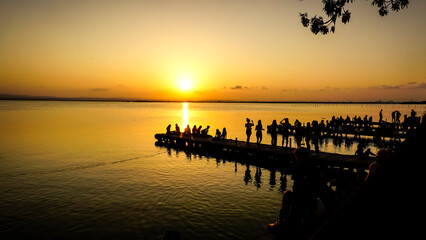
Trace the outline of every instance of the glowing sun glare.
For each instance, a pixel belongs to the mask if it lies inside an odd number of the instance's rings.
[[[180,78],[179,85],[180,89],[185,91],[190,90],[192,86],[191,81],[187,78],[182,78],[181,80]]]

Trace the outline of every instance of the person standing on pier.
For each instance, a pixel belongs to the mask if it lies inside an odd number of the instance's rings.
[[[251,120],[251,123],[249,118],[246,118],[247,123],[245,124],[246,130],[247,140],[247,144],[250,140],[250,139],[252,132],[252,128],[254,125],[253,120]]]
[[[414,121],[415,118],[417,113],[415,113],[417,112],[413,110],[415,109],[412,109],[411,114],[412,121]]]
[[[297,147],[301,147],[302,136],[303,128],[302,129],[301,124],[299,120],[297,118],[294,124],[295,130],[295,132],[294,137],[296,141]],[[333,117],[334,119],[334,116]]]
[[[262,131],[264,130],[262,126],[261,120],[258,120],[258,123],[255,128],[257,140],[257,144],[260,144],[262,140]]]
[[[383,109],[381,109],[379,113],[379,123],[381,123],[383,118]]]
[[[273,120],[273,121],[270,127],[272,128],[270,128],[271,140],[271,144],[272,146],[276,146],[277,144],[277,128],[278,126],[276,120]]]
[[[395,122],[399,124],[400,124],[400,119],[401,115],[400,111],[396,111],[395,116]]]
[[[288,147],[289,137],[289,131],[291,126],[289,122],[288,118],[284,118],[284,119],[280,121],[280,123],[282,126],[282,148],[284,145],[284,141],[286,141],[286,147]]]

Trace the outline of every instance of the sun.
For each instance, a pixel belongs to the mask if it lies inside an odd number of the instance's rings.
[[[192,84],[190,79],[185,77],[186,78],[183,78],[179,79],[179,86],[181,90],[186,91],[190,90],[192,88]]]

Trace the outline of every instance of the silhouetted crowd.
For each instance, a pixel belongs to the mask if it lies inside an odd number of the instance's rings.
[[[171,124],[169,124],[166,129],[166,134],[169,135],[175,135],[185,137],[197,136],[202,137],[210,137],[212,136],[208,134],[209,132],[210,127],[209,125],[205,128],[203,130],[201,124],[198,128],[195,124],[192,129],[192,131],[189,125],[185,128],[183,132],[180,131],[180,128],[178,124],[175,124],[175,130],[171,132]],[[215,134],[214,139],[226,139],[227,137],[227,131],[225,127],[224,127],[221,133],[219,129],[216,129],[216,133]]]
[[[383,109],[379,113],[379,122],[373,122],[373,117],[369,116],[339,117],[334,116],[329,120],[314,121],[302,124],[297,118],[292,126],[286,117],[278,124],[275,119],[267,128],[271,136],[271,146],[277,146],[277,133],[282,133],[282,147],[289,145],[289,135],[293,135],[297,145],[294,154],[295,160],[292,171],[293,189],[284,191],[278,221],[268,226],[270,231],[279,232],[300,237],[300,233],[307,236],[322,223],[326,216],[330,216],[340,203],[347,199],[349,195],[353,193],[355,186],[352,181],[331,179],[317,164],[313,159],[309,144],[313,142],[315,146],[315,151],[319,151],[318,146],[318,140],[323,137],[329,137],[342,138],[344,134],[353,134],[355,138],[359,138],[355,155],[361,160],[368,160],[370,164],[367,173],[361,168],[356,171],[348,171],[347,174],[354,176],[358,184],[377,182],[383,174],[384,168],[387,164],[394,149],[390,148],[380,148],[375,154],[368,148],[365,139],[360,139],[361,135],[366,134],[376,137],[396,137],[395,134],[402,133],[409,134],[419,130],[424,132],[426,121],[426,115],[424,113],[422,123],[416,112],[412,110],[410,116],[404,115],[404,121],[400,121],[401,114],[398,110],[391,113],[392,122],[383,121]],[[188,124],[182,134],[177,123],[174,131],[170,131],[171,125],[167,126],[167,134],[175,134],[181,136],[208,136],[209,126],[201,131],[202,127],[193,126],[192,133]],[[256,136],[256,143],[260,144],[262,139],[263,124],[259,119],[256,126],[253,120],[246,118],[245,126],[248,144],[252,133],[252,128],[255,127]],[[223,128],[222,134],[217,128],[214,139],[226,139],[226,128]],[[261,179],[261,168],[256,167],[255,182],[260,185]],[[248,164],[244,177],[246,184],[251,180],[249,165]],[[306,147],[301,147],[303,138],[305,139]],[[275,180],[275,176],[270,178]],[[335,190],[331,189],[334,185]]]

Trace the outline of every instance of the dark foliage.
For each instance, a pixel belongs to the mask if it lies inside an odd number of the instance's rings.
[[[304,27],[310,27],[311,32],[315,34],[320,33],[324,35],[330,31],[334,33],[337,19],[341,19],[342,23],[347,24],[350,20],[351,16],[351,12],[345,8],[346,4],[352,3],[355,0],[322,0],[324,6],[323,10],[327,16],[329,20],[324,21],[323,17],[319,16],[320,17],[315,16],[311,18],[309,18],[307,13],[300,13],[301,22]],[[385,16],[389,13],[389,9],[397,12],[402,9],[406,8],[409,4],[409,0],[368,0],[371,1],[373,6],[377,6],[379,10],[378,11],[381,16]]]

